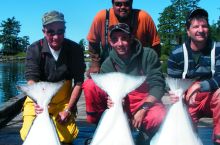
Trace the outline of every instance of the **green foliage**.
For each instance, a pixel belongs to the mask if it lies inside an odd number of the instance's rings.
[[[85,49],[85,47],[87,43],[85,39],[81,39],[79,42],[79,44],[83,49],[84,51]]]
[[[29,37],[27,36],[22,37],[18,37],[18,35],[20,32],[20,22],[15,19],[15,17],[11,17],[13,18],[8,18],[7,20],[3,20],[0,26],[1,30],[0,28],[1,35],[0,33],[0,43],[2,43],[3,47],[2,53],[9,55],[10,54],[15,54],[22,51],[25,51],[27,47],[29,44]]]
[[[218,19],[217,23],[212,24],[210,27],[211,38],[216,41],[220,41],[220,15],[219,17],[219,21]]]
[[[16,54],[15,57],[26,57],[26,53],[24,52],[20,52]]]
[[[160,59],[161,61],[162,71],[163,73],[167,73],[167,65],[168,55],[163,55],[165,54],[161,55]]]
[[[162,47],[161,52],[162,56],[169,56],[171,49],[172,48],[183,43],[186,36],[185,24],[186,18],[187,15],[190,10],[196,8],[200,0],[171,0],[171,2],[172,4],[164,9],[162,13],[160,13],[158,28],[158,32],[160,36],[161,40]],[[167,61],[162,59],[166,58],[161,57],[161,60],[165,61]],[[165,70],[166,66],[164,63],[164,68]]]

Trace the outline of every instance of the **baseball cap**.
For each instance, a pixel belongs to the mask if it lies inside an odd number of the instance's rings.
[[[198,8],[191,10],[188,15],[187,20],[188,20],[194,17],[199,16],[204,16],[208,18],[208,12],[205,10],[201,8]]]
[[[53,11],[55,10],[48,12],[43,15],[42,22],[43,26],[44,26],[51,23],[56,22],[61,22],[65,23],[64,16],[63,14],[57,11]]]
[[[132,33],[130,31],[130,30],[129,26],[127,24],[123,23],[117,23],[119,24],[112,25],[109,27],[110,35],[111,38],[112,33],[116,31],[122,31],[128,34]]]

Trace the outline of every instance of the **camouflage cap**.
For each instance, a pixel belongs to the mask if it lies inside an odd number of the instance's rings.
[[[112,36],[113,32],[118,31],[124,31],[122,32],[126,33],[130,35],[131,31],[130,32],[130,27],[125,23],[117,23],[119,24],[111,25],[109,28],[110,34],[110,38]]]
[[[61,22],[65,23],[64,16],[63,14],[57,11],[50,11],[52,12],[48,12],[43,15],[42,22],[43,26],[47,25],[54,22]]]

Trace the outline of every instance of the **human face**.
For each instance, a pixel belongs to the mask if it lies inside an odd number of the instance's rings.
[[[124,21],[123,20],[128,18],[130,14],[132,6],[132,4],[130,0],[114,0],[113,6],[114,12],[116,16],[119,20],[120,22],[120,20]]]
[[[191,37],[191,41],[197,43],[206,43],[206,42],[208,38],[209,30],[207,21],[204,19],[193,19],[191,22],[191,24],[188,30],[187,29],[187,34],[190,39]]]
[[[61,48],[63,40],[64,40],[65,27],[64,23],[60,22],[55,22],[50,24],[49,24],[45,26],[44,25],[43,31],[44,35],[48,42],[48,43],[52,49],[57,50],[59,50]]]
[[[120,58],[128,58],[130,55],[130,51],[131,53],[130,48],[131,40],[130,35],[129,35],[126,33],[122,31],[116,31],[115,33],[114,31],[110,39],[110,44],[112,47],[116,52]]]

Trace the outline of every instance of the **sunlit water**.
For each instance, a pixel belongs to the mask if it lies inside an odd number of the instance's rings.
[[[0,61],[0,105],[7,101],[11,98],[15,96],[16,96],[21,93],[16,88],[17,85],[21,84],[25,84],[26,82],[25,78],[24,77],[24,62],[7,62],[1,63]],[[89,64],[88,62],[87,62],[86,63],[87,68]]]
[[[27,83],[26,82],[24,78],[24,63],[22,62],[3,62],[5,63],[0,63],[0,105],[7,101],[11,98],[19,94],[20,92],[16,89],[16,85],[23,84]]]

